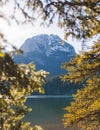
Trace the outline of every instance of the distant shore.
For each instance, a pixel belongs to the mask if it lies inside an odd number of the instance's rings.
[[[28,96],[28,98],[73,98],[73,96],[71,95],[31,95],[33,96]]]

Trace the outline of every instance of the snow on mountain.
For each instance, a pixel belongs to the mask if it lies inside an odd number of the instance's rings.
[[[65,44],[62,44],[62,39],[60,39],[60,37],[56,35],[50,34],[52,35],[42,34],[40,35],[38,35],[31,38],[27,39],[21,47],[22,51],[23,49],[25,53],[32,52],[30,51],[34,51],[38,50],[36,51],[44,53],[43,52],[44,50],[44,52],[47,56],[51,54],[52,54],[53,51],[58,51],[71,52],[73,51],[73,47],[69,44],[65,42]]]
[[[25,42],[23,44],[20,49],[24,51],[24,54],[18,55],[19,56],[14,56],[14,60],[18,63],[28,63],[33,61],[36,65],[37,69],[43,69],[48,71],[52,74],[50,75],[56,75],[64,73],[64,72],[65,71],[60,68],[61,64],[68,61],[72,58],[75,57],[75,53],[76,54],[74,49],[71,45],[66,42],[63,45],[62,42],[63,41],[59,36],[55,35],[51,34],[52,35],[42,34],[41,34],[25,40]]]

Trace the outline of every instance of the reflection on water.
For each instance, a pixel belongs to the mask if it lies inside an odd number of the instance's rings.
[[[40,125],[46,130],[64,130],[62,122],[62,118],[65,111],[64,110],[65,106],[69,105],[72,100],[72,97],[58,96],[33,96],[28,98],[26,103],[28,107],[31,107],[32,108],[32,112],[27,115],[26,117],[27,121],[30,121],[32,125]]]

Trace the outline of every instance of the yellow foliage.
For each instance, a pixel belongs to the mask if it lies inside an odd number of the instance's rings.
[[[5,53],[4,52],[0,52],[0,57],[4,58],[3,57],[5,56]]]
[[[67,70],[68,68],[68,74],[64,76],[64,80],[69,80],[75,82],[80,82],[84,83],[84,85],[83,89],[78,90],[76,94],[74,96],[74,102],[70,103],[72,104],[64,109],[68,112],[64,115],[64,125],[65,127],[74,126],[78,126],[80,129],[85,130],[99,130],[100,128],[100,41],[98,41],[92,48],[89,52],[85,52],[81,54],[76,56],[76,58],[64,66]],[[74,69],[70,69],[73,68],[74,66]]]

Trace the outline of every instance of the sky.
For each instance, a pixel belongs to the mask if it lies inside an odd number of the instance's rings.
[[[40,26],[41,22],[41,18],[34,22],[34,25],[29,24],[31,23],[23,24],[24,25],[20,24],[19,25],[13,21],[11,21],[11,24],[8,24],[6,20],[2,19],[0,19],[0,32],[2,32],[5,36],[8,41],[17,47],[20,48],[20,47],[24,42],[27,38],[30,38],[39,34],[53,34],[57,35],[62,38],[63,41],[64,37],[64,33],[63,29],[58,28],[57,23],[55,20],[54,23],[49,27]],[[80,41],[76,41],[76,40],[70,37],[66,41],[74,47],[76,52],[79,52],[81,49],[81,43]],[[0,8],[0,12],[3,12],[6,16],[10,14],[8,13],[12,11],[13,3],[10,3],[10,6],[8,5],[3,8]],[[17,17],[21,18],[20,14],[17,14]]]
[[[58,35],[61,39],[62,37],[62,41],[64,38],[64,31],[62,29],[58,28],[56,23],[53,24],[49,27],[40,26],[40,21],[38,21],[33,25],[30,24],[18,25],[16,23],[12,23],[10,26],[6,21],[2,20],[0,22],[0,31],[3,32],[3,33],[8,41],[17,47],[20,48],[20,47],[24,42],[27,38],[30,38],[37,35],[42,34],[53,34]],[[76,40],[70,37],[70,39],[69,37],[66,41],[74,47],[76,52],[79,52],[81,49],[81,45],[80,41],[76,41]]]

